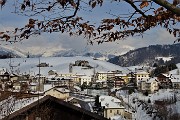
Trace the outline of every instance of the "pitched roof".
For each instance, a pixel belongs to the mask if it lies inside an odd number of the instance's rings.
[[[102,95],[102,96],[99,97],[99,101],[102,103],[100,104],[106,108],[120,108],[124,109],[124,107],[120,105],[121,103],[121,101],[119,99],[115,98],[116,97]]]
[[[172,80],[170,81],[176,83],[180,82],[180,75],[172,75],[170,79]]]
[[[53,89],[59,92],[64,93],[69,93],[71,91],[69,90],[64,88],[56,87],[57,86],[53,87],[43,92],[51,91],[49,90]]]
[[[147,83],[151,83],[155,81],[157,82],[157,77],[152,77],[154,78],[149,78],[147,81]]]
[[[32,103],[29,105],[13,113],[8,116],[8,120],[12,120],[22,115],[23,114],[25,114],[31,111],[32,113],[35,107],[36,108],[38,107],[36,106],[41,106],[41,105],[46,103],[46,102],[50,101],[50,104],[51,104],[55,103],[56,105],[57,106],[50,105],[51,108],[52,107],[56,107],[61,110],[63,109],[66,110],[70,110],[67,112],[68,111],[63,111],[68,114],[68,115],[72,113],[73,115],[82,116],[82,115],[89,118],[97,120],[107,120],[109,119],[105,118],[104,117],[99,115],[86,110],[73,105],[64,101],[48,95],[49,96],[46,96],[33,103]],[[7,119],[6,117],[4,120]],[[67,109],[64,109],[65,108]]]

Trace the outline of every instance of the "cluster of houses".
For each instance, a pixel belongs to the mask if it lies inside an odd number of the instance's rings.
[[[107,95],[99,95],[98,100],[99,106],[94,105],[97,101],[97,96],[86,94],[82,94],[81,86],[87,86],[84,88],[101,90],[106,89],[114,89],[118,90],[123,89],[130,89],[134,88],[142,92],[154,93],[160,89],[168,89],[166,88],[175,89],[180,88],[180,75],[167,74],[163,73],[155,77],[150,77],[150,73],[146,70],[140,69],[136,69],[133,73],[131,70],[128,74],[118,70],[102,72],[96,72],[92,75],[81,74],[77,74],[72,73],[72,64],[70,66],[69,73],[59,73],[55,70],[50,70],[47,76],[42,75],[38,74],[34,76],[26,75],[18,75],[10,73],[4,70],[0,70],[0,91],[5,91],[18,92],[30,94],[34,94],[42,96],[47,96],[49,95],[61,100],[68,102],[68,104],[76,106],[86,110],[97,114],[109,119],[113,118],[115,116],[120,116],[125,119],[132,119],[132,113],[125,108],[122,100],[119,100],[116,96],[111,94],[111,90]],[[90,67],[88,61],[82,61],[80,60],[75,62],[73,65],[77,66]]]

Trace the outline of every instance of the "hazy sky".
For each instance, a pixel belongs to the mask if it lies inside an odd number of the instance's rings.
[[[1,43],[1,46],[4,46],[8,48],[16,48],[24,50],[25,52],[36,53],[44,53],[42,52],[50,53],[56,51],[70,49],[82,50],[86,48],[90,49],[91,51],[95,51],[104,53],[108,53],[121,54],[133,49],[157,44],[173,44],[173,43],[176,38],[175,38],[171,35],[164,29],[160,28],[155,28],[145,33],[143,38],[141,37],[130,37],[124,40],[113,42],[115,43],[104,43],[100,45],[92,45],[94,46],[87,45],[87,40],[81,36],[77,37],[78,36],[74,36],[70,37],[67,33],[62,34],[60,33],[47,34],[43,34],[40,36],[34,37],[30,37],[30,39],[17,43],[13,44]],[[95,22],[96,22],[102,18],[111,17],[110,13],[116,13],[123,14],[131,11],[130,7],[126,4],[121,5],[121,9],[119,12],[119,5],[113,3],[113,8],[111,4],[107,3],[102,7],[98,7],[91,12],[89,11],[80,11],[79,15],[84,17],[90,21]],[[0,10],[0,30],[13,29],[17,27],[22,27],[27,23],[29,18],[24,16],[20,16],[16,14],[12,13],[10,13],[14,11],[14,7],[11,6],[13,5],[7,4],[8,5],[4,6],[2,10]]]

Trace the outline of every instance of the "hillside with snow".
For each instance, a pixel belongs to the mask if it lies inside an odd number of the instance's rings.
[[[85,60],[89,62],[89,65],[93,67],[92,69],[88,69],[81,67],[77,66],[73,66],[73,73],[82,74],[92,75],[94,71],[94,70],[97,72],[105,72],[110,71],[119,70],[125,73],[129,72],[130,71],[126,68],[104,61],[98,60],[94,60],[93,58],[87,57],[44,57],[40,58],[40,63],[45,63],[49,64],[49,67],[41,67],[40,69],[40,73],[43,75],[47,75],[49,70],[55,70],[59,73],[69,73],[69,64],[71,63],[75,63],[76,60]],[[10,70],[10,65],[14,67],[13,68],[14,73],[18,73],[29,74],[34,75],[39,73],[39,69],[37,66],[39,63],[39,58],[13,58],[9,59],[0,59],[0,67],[8,70],[9,72]],[[10,63],[11,60],[11,65]],[[95,69],[93,69],[94,67]]]
[[[140,48],[133,50],[130,51],[123,55],[117,56],[109,60],[109,62],[122,66],[127,66],[144,65],[153,66],[155,62],[156,63],[159,65],[162,65],[170,63],[176,63],[174,64],[180,63],[180,43],[177,44],[165,45],[151,45],[147,47]]]
[[[87,48],[85,49],[80,50],[72,49],[63,50],[55,51],[47,50],[41,53],[31,53],[29,50],[28,52],[16,47],[10,47],[0,46],[0,59],[3,58],[11,58],[9,57],[17,58],[22,57],[20,58],[24,57],[28,57],[27,56],[32,58],[37,57],[72,57],[79,56],[90,57],[101,60],[107,60],[112,58],[116,56],[115,55],[110,53],[105,53],[107,52],[103,53],[103,52],[101,53]]]
[[[0,58],[7,58],[12,57],[16,58],[19,57],[17,58],[22,57],[26,57],[26,54],[25,54],[18,49],[16,48],[9,48],[0,46]]]

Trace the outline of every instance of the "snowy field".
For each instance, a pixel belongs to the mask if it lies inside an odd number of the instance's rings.
[[[48,71],[51,70],[55,70],[59,73],[69,73],[69,64],[71,63],[75,63],[76,60],[84,60],[89,61],[89,64],[93,67],[95,68],[96,72],[104,72],[118,70],[123,71],[121,72],[126,73],[130,71],[126,68],[122,67],[109,63],[105,61],[97,60],[93,60],[93,58],[87,57],[43,57],[45,58],[40,58],[40,63],[45,63],[50,64],[48,65],[52,67],[41,67],[40,73],[43,75],[47,75]],[[9,72],[10,70],[10,60],[11,62],[11,66],[15,66],[14,67],[13,69],[14,73],[20,72],[18,73],[29,74],[33,75],[39,73],[39,69],[40,68],[36,67],[39,63],[39,58],[12,58],[11,60],[9,59],[0,59],[0,68],[8,69]],[[82,69],[82,67],[73,67],[73,73],[82,74],[91,74],[93,73],[93,69]]]

